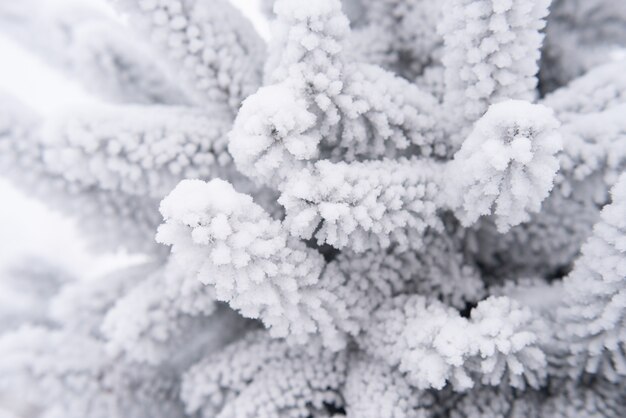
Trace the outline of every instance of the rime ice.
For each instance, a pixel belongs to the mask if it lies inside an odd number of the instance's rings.
[[[626,61],[618,59],[626,44],[626,7],[622,1],[602,0],[263,0],[263,9],[274,28],[267,46],[244,16],[227,0],[111,0],[124,19],[116,20],[83,2],[63,0],[59,9],[27,0],[0,5],[0,29],[102,97],[107,103],[64,111],[46,120],[6,95],[0,101],[0,173],[74,218],[95,247],[133,249],[147,255],[147,262],[89,281],[67,277],[52,268],[14,270],[0,279],[0,416],[29,412],[28,418],[256,418],[623,417],[626,365]],[[38,309],[19,309],[22,302]]]

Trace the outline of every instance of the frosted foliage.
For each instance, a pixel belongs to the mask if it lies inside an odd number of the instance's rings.
[[[117,193],[77,181],[69,181],[64,176],[64,172],[55,171],[46,163],[42,141],[42,121],[28,109],[10,97],[2,96],[0,102],[0,172],[15,184],[28,190],[31,194],[48,202],[54,208],[73,215],[78,218],[80,227],[87,232],[87,237],[94,247],[101,248],[117,247],[122,242],[124,247],[136,250],[155,251],[155,246],[150,239],[154,234],[154,230],[158,224],[158,209],[152,205],[158,205],[158,200],[147,196],[130,196],[125,193]]]
[[[345,306],[352,322],[358,324],[359,330],[367,327],[372,313],[389,298],[401,294],[426,293],[460,309],[482,298],[483,292],[475,268],[458,252],[453,243],[446,242],[441,234],[428,234],[422,254],[394,250],[383,253],[370,251],[358,254],[343,253],[330,263],[321,280],[323,285],[331,287],[332,291],[338,295]],[[443,259],[437,258],[441,251],[449,251],[449,257]]]
[[[311,97],[292,84],[297,80],[289,80],[263,88],[245,101],[231,131],[229,148],[239,169],[270,184],[282,181],[293,171],[309,167],[312,161],[324,158],[334,160],[340,157],[349,160],[396,155],[406,152],[428,155],[445,155],[448,151],[433,117],[426,113],[436,111],[436,99],[403,80],[372,66],[358,65],[346,72],[351,75],[350,79],[333,81],[325,75],[315,78],[312,85],[325,89]],[[379,82],[381,78],[388,79],[384,86]]]
[[[593,68],[586,74],[574,80],[568,85],[548,95],[541,102],[554,109],[560,121],[567,122],[576,120],[580,115],[601,112],[624,103],[626,95],[626,58],[606,63]]]
[[[567,301],[557,312],[557,320],[561,325],[559,336],[566,341],[574,357],[570,359],[574,371],[578,367],[587,372],[601,374],[610,380],[618,380],[620,375],[626,374],[626,336],[624,332],[626,316],[626,264],[623,258],[626,249],[626,175],[622,175],[612,190],[612,203],[604,207],[592,235],[582,247],[582,256],[577,261],[572,272],[564,281]]]
[[[209,4],[200,0],[114,0],[130,15],[132,24],[137,26],[163,55],[184,82],[187,91],[198,104],[218,104],[225,105],[232,110],[236,110],[244,98],[258,88],[261,75],[263,43],[252,27],[227,0],[214,0]]]
[[[226,174],[226,168],[231,160],[226,151],[227,114],[217,112],[206,113],[196,109],[155,106],[145,107],[137,106],[103,107],[74,110],[70,114],[62,115],[54,122],[43,127],[42,138],[43,158],[49,170],[84,189],[95,186],[104,190],[116,190],[127,194],[163,198],[181,178],[208,178]]]
[[[626,167],[626,122],[623,117],[626,106],[621,104],[600,112],[582,115],[575,120],[563,126],[562,132],[565,151],[560,157],[561,173],[557,178],[557,184],[567,195],[577,195],[577,182],[588,182],[595,177],[599,177],[604,185],[597,193],[596,200],[606,199],[608,194],[608,188],[615,183]]]
[[[507,379],[513,387],[524,388],[527,382],[530,386],[538,387],[545,376],[546,359],[538,345],[539,341],[535,329],[540,328],[541,324],[536,324],[529,309],[525,309],[515,302],[506,298],[491,298],[479,303],[472,313],[470,321],[460,316],[458,312],[436,301],[430,303],[420,295],[394,298],[374,315],[374,325],[362,335],[365,350],[406,374],[411,384],[420,389],[434,388],[442,389],[449,380],[456,389],[472,388],[475,376],[480,376],[479,380],[488,385],[497,385]]]
[[[547,416],[559,418],[571,418],[583,416],[591,418],[602,418],[609,417],[616,418],[621,417],[626,406],[626,400],[623,395],[624,388],[623,384],[616,387],[606,381],[599,380],[586,387],[580,387],[570,383],[566,383],[554,396],[546,400],[541,409],[542,416]]]
[[[477,390],[473,390],[466,393],[455,403],[447,413],[452,418],[477,418],[481,417],[486,418],[506,417],[517,418],[542,418],[540,405],[543,399],[534,391],[518,392],[508,389],[503,390],[482,388]],[[543,415],[547,417],[552,415]]]
[[[194,334],[193,326],[197,327],[198,317],[209,316],[215,309],[215,300],[211,290],[205,288],[195,280],[186,280],[176,267],[169,266],[163,271],[159,270],[154,274],[147,277],[125,295],[118,299],[112,309],[108,310],[102,325],[102,330],[109,340],[109,349],[114,353],[125,351],[130,358],[151,363],[157,363],[175,350],[169,348],[171,344],[189,344],[189,335]]]
[[[543,102],[556,107],[560,120],[565,121],[560,130],[564,151],[558,154],[560,169],[555,178],[555,189],[544,202],[540,212],[531,214],[529,222],[513,228],[504,235],[498,233],[490,223],[483,223],[479,235],[482,262],[492,265],[497,262],[493,257],[501,257],[506,252],[511,262],[509,266],[517,270],[524,270],[525,274],[552,273],[560,268],[569,268],[579,254],[581,245],[591,233],[594,223],[598,221],[601,207],[609,201],[609,190],[626,167],[624,115],[624,107],[620,99],[621,95],[605,77],[611,77],[622,64],[611,64],[593,71],[600,78],[594,81],[590,74],[576,81],[570,86],[547,97]],[[572,99],[579,94],[590,99],[587,103]]]
[[[298,341],[304,341],[311,332],[323,331],[327,339],[334,339],[333,308],[336,296],[317,285],[324,264],[322,256],[288,235],[279,222],[274,220],[248,196],[236,192],[229,183],[219,180],[214,180],[208,183],[190,180],[182,183],[161,203],[161,211],[167,222],[160,227],[157,238],[160,242],[171,245],[173,254],[181,266],[203,283],[214,287],[217,299],[228,303],[247,317],[260,319],[270,328],[274,336],[289,336]]]
[[[614,0],[268,0],[253,2],[222,0],[110,0],[111,10],[78,0],[25,0],[0,4],[0,31],[85,87],[100,103],[69,107],[41,116],[8,96],[0,96],[0,174],[73,219],[93,249],[135,251],[140,262],[97,276],[70,278],[51,264],[26,260],[10,270],[0,266],[0,418],[259,418],[622,417],[626,408],[626,296],[626,113],[625,6]],[[247,17],[258,11],[271,23],[272,34],[266,43]]]
[[[289,169],[306,165],[306,159],[315,156],[318,152],[317,147],[321,139],[320,133],[306,131],[315,124],[316,116],[307,110],[305,101],[295,96],[291,90],[280,86],[264,87],[245,101],[235,123],[234,129],[230,134],[229,150],[234,157],[239,169],[247,174],[253,174],[269,182],[278,181],[282,177],[286,177]]]
[[[341,400],[335,391],[344,384],[347,366],[345,353],[336,354],[325,350],[320,344],[315,343],[300,347],[291,347],[283,341],[272,339],[264,332],[254,332],[228,347],[219,354],[208,357],[190,368],[183,378],[182,396],[187,406],[187,412],[191,414],[199,413],[201,417],[217,417],[221,418],[234,417],[289,417],[330,416],[325,410],[327,406],[340,404]]]
[[[554,89],[581,75],[595,67],[604,63],[626,45],[626,6],[623,2],[608,0],[553,0],[546,30],[543,58],[547,65],[541,68],[541,82],[545,85],[544,89]]]
[[[448,168],[449,177],[447,184],[451,204],[460,210],[459,216],[464,224],[468,225],[474,222],[482,215],[494,214],[497,227],[502,232],[529,219],[529,213],[539,211],[543,200],[547,197],[552,187],[555,175],[559,167],[559,162],[555,155],[561,149],[561,139],[556,130],[558,124],[548,108],[519,101],[506,101],[492,106],[483,117],[479,120]]]
[[[171,70],[155,57],[147,44],[128,42],[133,33],[124,27],[104,22],[100,24],[91,24],[76,31],[71,60],[69,64],[82,80],[86,88],[116,101],[128,103],[162,104],[179,105],[194,103],[194,98],[177,85],[171,74]],[[112,81],[103,85],[101,83],[104,78]]]
[[[285,223],[293,235],[308,238],[314,235],[319,243],[327,243],[339,249],[350,245],[357,251],[378,247],[388,247],[394,241],[408,244],[410,230],[422,235],[428,227],[440,228],[440,221],[436,216],[437,205],[435,201],[439,192],[439,177],[442,168],[430,161],[402,160],[396,162],[382,161],[349,164],[341,163],[333,164],[321,161],[315,165],[314,171],[304,171],[287,181],[279,201],[286,209]]]
[[[342,158],[350,160],[394,155],[405,150],[420,154],[446,154],[447,148],[435,118],[430,114],[437,112],[437,102],[434,97],[393,74],[370,65],[346,62],[348,23],[340,11],[340,4],[335,1],[316,2],[312,11],[314,18],[301,12],[312,7],[310,3],[282,1],[276,4],[279,20],[277,44],[281,53],[271,57],[267,67],[273,84],[263,88],[246,100],[236,120],[230,138],[230,149],[240,170],[270,184],[281,183],[291,172],[309,167],[312,160]],[[309,24],[308,19],[314,19],[315,24]]]
[[[87,335],[100,336],[103,317],[116,303],[127,292],[159,268],[157,263],[146,263],[110,273],[92,280],[76,281],[64,287],[51,301],[50,313],[55,322],[72,331]]]
[[[535,96],[537,65],[543,35],[539,32],[544,26],[550,0],[529,1],[525,0],[447,0],[443,6],[446,11],[440,27],[445,43],[443,55],[443,62],[446,68],[445,76],[446,90],[445,98],[451,111],[459,118],[472,122],[479,118],[493,101],[508,99],[532,100]]]
[[[345,397],[347,416],[365,418],[425,418],[430,416],[429,410],[432,406],[434,400],[427,393],[422,393],[411,387],[402,374],[377,360],[361,355],[350,360],[345,389]]]
[[[343,7],[348,15],[352,14],[351,21],[355,28],[351,36],[351,52],[363,61],[381,66],[394,71],[408,79],[415,79],[422,75],[428,66],[441,65],[440,58],[443,39],[437,31],[437,25],[443,14],[443,3],[426,0],[363,0],[359,1],[343,1]]]
[[[423,254],[405,253],[397,248],[382,254],[370,251],[359,254],[343,254],[331,263],[325,264],[322,256],[293,237],[247,196],[237,192],[227,183],[215,179],[208,183],[190,180],[180,184],[162,203],[161,210],[167,222],[159,228],[157,240],[172,246],[173,255],[186,272],[215,290],[216,299],[227,302],[245,316],[261,319],[270,329],[271,333],[297,341],[307,341],[313,333],[321,333],[326,344],[333,349],[344,348],[346,334],[358,334],[372,312],[390,296],[420,290],[431,292],[441,299],[458,306],[480,298],[482,291],[475,267],[458,252],[458,243],[433,229],[423,237]],[[446,251],[450,255],[444,259],[439,259],[437,251]],[[447,277],[447,281],[434,279],[430,275]]]
[[[129,105],[120,106],[96,105],[60,112],[50,121],[41,124],[35,117],[18,114],[12,100],[6,99],[6,107],[13,107],[6,116],[7,131],[3,131],[0,141],[2,168],[16,183],[25,185],[63,211],[78,214],[84,222],[80,225],[90,232],[101,231],[94,241],[96,247],[117,246],[121,240],[126,248],[156,251],[151,239],[159,222],[158,201],[182,179],[222,176],[245,188],[247,183],[233,170],[231,157],[226,150],[227,113],[217,110],[206,113],[197,108]]]
[[[598,217],[598,209],[594,200],[589,200],[589,195],[583,200],[567,197],[556,189],[543,203],[541,212],[531,216],[531,221],[512,228],[506,234],[501,234],[491,220],[479,221],[474,241],[479,243],[475,250],[479,260],[495,270],[502,277],[512,274],[532,275],[539,274],[552,274],[560,268],[567,268],[578,257],[581,245],[589,235]],[[507,257],[508,253],[508,265],[502,265],[498,260],[502,257]],[[600,182],[594,180],[589,186],[598,187]]]
[[[176,376],[138,365],[132,365],[119,359],[108,357],[97,340],[76,334],[37,328],[24,328],[12,334],[6,334],[0,337],[0,377],[0,388],[13,394],[17,400],[47,408],[59,416],[70,418],[91,418],[140,417],[145,416],[169,418],[182,417],[181,405],[176,396],[177,388]]]

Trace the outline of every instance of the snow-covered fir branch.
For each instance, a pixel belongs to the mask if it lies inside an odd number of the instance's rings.
[[[622,417],[626,408],[626,83],[626,5],[613,0],[262,0],[258,12],[272,22],[272,38],[265,42],[243,12],[230,0],[110,0],[114,13],[73,0],[23,1],[0,4],[0,30],[102,99],[102,103],[65,109],[43,117],[7,95],[0,98],[0,172],[31,195],[72,216],[94,247],[135,250],[145,255],[143,262],[89,280],[63,272],[50,263],[26,260],[0,272],[0,417],[39,418],[275,418]]]

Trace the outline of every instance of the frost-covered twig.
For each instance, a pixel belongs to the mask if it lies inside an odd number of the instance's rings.
[[[237,321],[226,317],[228,313],[215,316],[216,305],[212,289],[205,287],[194,278],[189,279],[175,266],[170,265],[162,268],[149,275],[122,297],[107,311],[102,324],[102,333],[106,336],[108,349],[113,353],[125,353],[127,357],[136,361],[157,364],[165,360],[172,360],[183,346],[189,348],[195,344],[194,339],[201,329],[216,328],[215,335],[221,335],[220,339],[213,337],[214,341],[228,340],[226,330],[230,328],[235,333],[238,328]]]
[[[226,151],[226,134],[228,127],[228,115],[223,112],[168,106],[119,106],[95,105],[65,111],[43,127],[38,142],[47,173],[62,177],[73,188],[86,190],[91,188],[118,192],[129,195],[162,198],[183,178],[233,177],[230,155]]]
[[[227,302],[246,317],[261,319],[276,337],[289,337],[295,341],[305,342],[311,333],[321,332],[327,341],[337,341],[336,316],[335,309],[340,308],[335,295],[317,284],[325,266],[323,256],[287,234],[279,221],[274,220],[248,196],[236,192],[229,183],[219,180],[214,180],[208,183],[190,180],[182,183],[161,203],[161,211],[166,221],[159,229],[157,239],[161,242],[172,246],[172,252],[182,267],[201,282],[214,288],[216,299]]]
[[[525,0],[450,0],[445,2],[443,18],[440,29],[443,35],[445,45],[442,59],[445,67],[445,103],[452,117],[451,132],[458,128],[463,129],[481,117],[490,105],[502,99],[534,100],[537,81],[539,50],[543,37],[540,31],[544,28],[550,0],[529,1]]]
[[[346,164],[323,161],[318,162],[311,171],[304,170],[290,179],[282,188],[283,192],[279,200],[286,210],[286,224],[293,235],[305,238],[315,237],[319,243],[326,243],[338,249],[350,245],[356,252],[379,247],[384,248],[398,242],[405,246],[420,246],[415,240],[429,228],[441,229],[441,223],[437,215],[438,201],[443,170],[441,165],[428,160],[410,159],[399,159]]]
[[[441,49],[444,40],[437,30],[437,25],[443,15],[443,2],[424,0],[355,0],[342,2],[344,11],[349,16],[354,29],[350,39],[351,47],[349,53],[355,56],[355,59],[382,67],[393,71],[412,81],[423,75],[426,69],[432,70],[436,66],[440,67]]]
[[[183,377],[182,396],[189,414],[199,413],[202,418],[223,417],[271,417],[288,416],[292,417],[327,416],[327,408],[340,406],[342,402],[335,391],[344,384],[347,364],[345,352],[337,354],[327,351],[318,343],[312,343],[307,346],[292,348],[283,341],[271,339],[266,333],[255,331],[227,348],[217,355],[210,356],[193,366]]]
[[[546,358],[539,346],[538,332],[543,325],[534,318],[530,310],[505,297],[485,299],[473,309],[469,320],[462,317],[455,311],[436,301],[428,301],[423,297],[415,295],[393,298],[373,315],[373,324],[362,336],[362,345],[366,351],[405,373],[411,385],[421,389],[433,388],[442,389],[448,381],[459,390],[472,388],[475,378],[488,385],[498,385],[504,381],[517,388],[524,388],[528,383],[532,388],[541,385],[546,375]]]
[[[566,296],[558,310],[555,321],[558,327],[557,335],[567,346],[573,356],[569,361],[574,372],[600,373],[613,382],[626,373],[626,336],[624,332],[626,317],[626,264],[623,257],[626,252],[626,176],[623,174],[611,191],[613,201],[602,210],[600,222],[594,227],[593,234],[582,247],[582,256],[576,263],[572,272],[564,280],[563,286]]]
[[[173,71],[179,74],[186,91],[201,104],[220,105],[236,112],[242,100],[257,89],[260,85],[264,44],[249,22],[226,0],[214,0],[209,3],[199,0],[170,1],[166,0],[147,1],[133,0],[113,0],[114,4],[130,14],[132,25],[145,34],[147,38],[167,59]]]

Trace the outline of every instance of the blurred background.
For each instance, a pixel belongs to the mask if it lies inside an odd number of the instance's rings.
[[[94,254],[90,253],[71,219],[50,210],[41,202],[31,198],[12,186],[8,181],[0,177],[0,272],[12,268],[15,263],[25,259],[42,260],[50,260],[58,267],[79,278],[86,279],[102,274],[126,264],[131,264],[141,260],[138,256],[121,252],[113,254]],[[43,114],[57,111],[64,106],[92,102],[96,100],[85,92],[79,85],[47,65],[39,58],[0,34],[0,55],[2,62],[0,69],[0,89],[10,93]],[[230,0],[249,17],[263,37],[269,38],[269,24],[260,12],[259,0]],[[115,14],[104,0],[81,0],[94,3],[108,13]],[[56,0],[41,0],[52,3]]]

